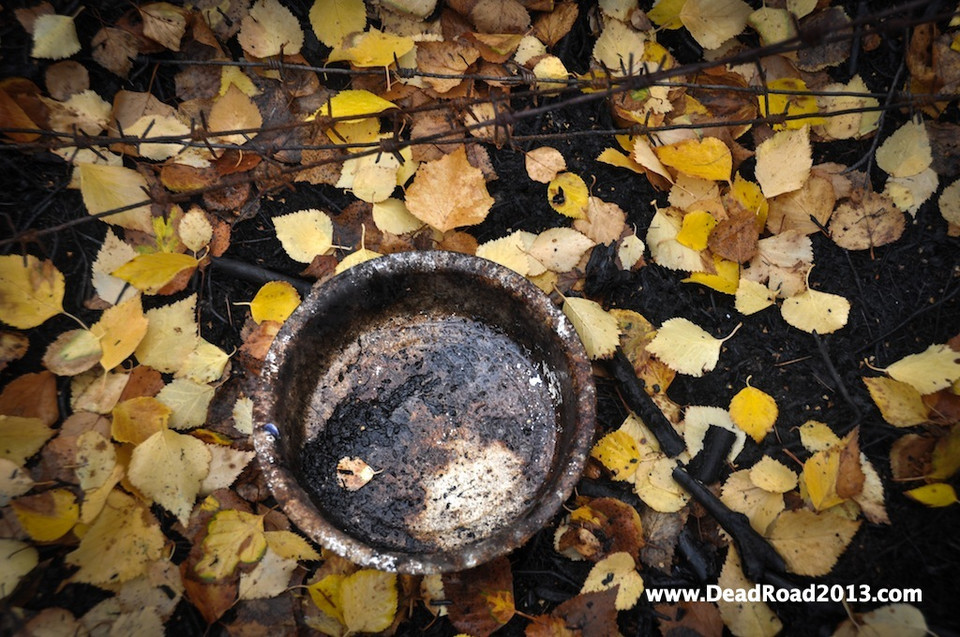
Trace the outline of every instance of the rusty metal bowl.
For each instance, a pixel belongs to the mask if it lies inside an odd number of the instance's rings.
[[[255,448],[269,487],[291,520],[318,544],[363,566],[420,575],[463,570],[514,550],[551,520],[578,482],[595,430],[595,392],[589,362],[574,328],[548,297],[522,276],[488,260],[451,252],[402,252],[359,264],[315,288],[285,323],[269,350],[255,394]]]

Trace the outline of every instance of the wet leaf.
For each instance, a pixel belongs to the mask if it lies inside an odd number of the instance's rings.
[[[640,458],[640,453],[632,436],[622,430],[616,430],[605,435],[598,441],[591,451],[591,457],[595,458],[611,472],[613,479],[618,481],[629,480],[635,474]]]
[[[31,255],[2,255],[0,259],[0,320],[19,329],[28,329],[37,326],[63,311],[62,303],[65,287],[64,278],[51,261],[42,261]]]
[[[66,489],[59,488],[12,500],[11,506],[20,525],[31,538],[38,542],[52,542],[62,537],[72,529],[79,517],[79,508],[74,494]]]
[[[359,457],[343,457],[338,462],[336,468],[336,476],[338,485],[343,488],[349,491],[354,491],[358,490],[367,484],[378,472],[371,467]]]

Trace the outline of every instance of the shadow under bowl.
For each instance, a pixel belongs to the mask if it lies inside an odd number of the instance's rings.
[[[574,328],[550,299],[524,277],[491,261],[458,253],[429,251],[396,253],[359,264],[314,289],[281,328],[268,353],[254,397],[254,445],[270,490],[294,524],[325,548],[363,566],[413,575],[465,570],[516,549],[553,519],[579,479],[595,432],[595,391],[589,362]]]

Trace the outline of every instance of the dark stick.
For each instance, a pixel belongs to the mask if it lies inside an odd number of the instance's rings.
[[[621,395],[628,408],[636,414],[646,424],[658,441],[663,452],[669,457],[674,457],[684,451],[686,447],[684,440],[645,391],[641,380],[637,377],[632,364],[618,345],[616,352],[610,362],[610,368],[614,376],[620,384]]]
[[[858,425],[862,417],[861,411],[850,395],[844,383],[832,362],[825,342],[818,333],[813,332],[813,336],[820,354],[827,368],[828,372],[836,385],[838,391],[844,400],[853,412],[854,416],[847,426],[847,431],[851,430]]]
[[[720,525],[732,538],[740,557],[744,574],[753,582],[763,582],[769,573],[782,573],[786,566],[784,560],[768,542],[752,528],[746,515],[731,510],[715,495],[686,471],[683,467],[677,466],[672,473],[673,477]]]
[[[211,257],[211,264],[214,268],[241,279],[255,283],[264,284],[271,281],[284,281],[291,284],[302,296],[306,296],[312,290],[312,284],[307,281],[279,273],[245,262],[223,257]]]
[[[720,469],[737,436],[730,430],[714,425],[710,425],[704,437],[702,450],[693,458],[687,467],[692,476],[701,482],[707,484],[713,483],[717,480]]]

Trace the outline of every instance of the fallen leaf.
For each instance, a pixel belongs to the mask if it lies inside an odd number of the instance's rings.
[[[355,33],[346,37],[339,46],[334,47],[328,58],[328,62],[347,61],[356,66],[362,68],[375,67],[388,67],[415,48],[415,43],[412,38],[383,32],[372,28],[362,33]]]
[[[26,354],[29,348],[29,339],[23,334],[17,332],[5,331],[0,330],[0,371],[3,371],[10,363],[20,359]]]
[[[41,419],[4,415],[0,415],[0,458],[7,459],[17,465],[23,466],[29,458],[39,451],[50,438],[54,435],[55,431],[46,426]]]
[[[700,284],[725,294],[735,294],[738,288],[740,279],[740,266],[737,262],[726,260],[714,254],[713,263],[714,273],[700,272],[695,272],[681,281],[686,282],[692,282]]]
[[[333,227],[330,217],[322,211],[315,209],[307,209],[273,218],[277,236],[286,253],[294,260],[303,263],[310,263],[316,256],[325,254],[332,247]]]
[[[580,10],[575,2],[562,1],[555,4],[552,11],[539,14],[533,22],[533,34],[547,46],[552,46],[564,37],[572,28]]]
[[[197,439],[164,428],[137,445],[133,452],[127,474],[131,483],[145,495],[150,497],[158,504],[175,515],[181,523],[186,524],[203,480],[209,471],[211,455],[204,444]]]
[[[908,177],[917,174],[931,166],[933,158],[930,142],[925,126],[922,121],[912,120],[907,122],[885,140],[876,151],[876,162],[878,167],[894,177]]]
[[[309,21],[318,39],[325,45],[332,48],[339,46],[345,37],[351,33],[363,31],[366,25],[366,9],[362,0],[315,0],[309,12]]]
[[[714,181],[727,181],[731,178],[732,166],[732,157],[729,147],[716,137],[705,137],[699,140],[690,139],[654,148],[656,155],[663,164],[691,176]],[[698,0],[688,0],[688,2],[695,2]]]
[[[159,292],[180,274],[195,269],[199,263],[193,256],[180,253],[162,252],[140,254],[115,270],[111,274],[129,283],[146,294],[155,294]]]
[[[646,37],[623,22],[613,19],[604,21],[602,32],[595,42],[593,50],[593,58],[601,64],[603,68],[611,73],[619,75],[631,75],[641,72],[643,65]]]
[[[592,448],[590,455],[601,463],[611,474],[612,479],[616,481],[623,481],[630,480],[636,472],[640,457],[640,453],[633,437],[624,430],[620,429],[604,435]]]
[[[890,604],[873,609],[865,613],[857,613],[840,624],[835,630],[832,637],[865,637],[869,636],[884,637],[923,637],[930,632],[922,612],[918,609],[908,604]]]
[[[137,290],[118,277],[114,277],[111,273],[119,267],[133,259],[137,253],[131,246],[117,237],[112,228],[108,228],[106,235],[91,269],[91,282],[98,295],[107,302],[113,304],[118,304],[138,294]]]
[[[547,146],[543,146],[525,153],[525,166],[528,176],[533,180],[542,183],[550,183],[558,174],[566,169],[566,164],[565,160],[560,152],[554,148]]]
[[[6,598],[17,588],[22,578],[31,572],[39,562],[39,555],[36,549],[28,543],[13,539],[0,538],[0,598]]]
[[[636,564],[634,560],[628,553],[618,552],[612,554],[596,563],[588,574],[581,589],[580,593],[594,593],[617,588],[617,594],[615,604],[616,610],[627,610],[634,607],[639,599],[644,587],[642,578],[636,569]]]
[[[233,509],[225,509],[216,513],[207,525],[207,533],[202,542],[203,556],[194,567],[196,574],[203,579],[219,581],[228,577],[232,574],[239,563],[250,564],[259,561],[268,547],[264,533],[264,517]]]
[[[260,323],[265,320],[269,320],[283,323],[299,305],[301,301],[300,295],[292,285],[285,281],[272,281],[263,285],[250,303],[251,315],[255,322]]]
[[[768,491],[755,485],[752,480],[750,470],[740,470],[731,474],[724,483],[720,495],[720,500],[733,511],[741,513],[747,516],[753,529],[762,534],[784,509],[784,499],[781,493]]]
[[[280,556],[268,547],[262,557],[253,570],[241,574],[238,591],[239,599],[244,600],[263,599],[277,597],[286,591],[289,585],[291,576],[298,566],[297,561]]]
[[[171,429],[182,430],[201,426],[206,422],[208,408],[214,396],[214,388],[209,385],[182,378],[176,378],[164,387],[156,396],[156,400],[167,406],[170,410],[168,425]]]
[[[378,472],[361,459],[357,457],[343,457],[338,462],[336,468],[336,474],[337,482],[340,487],[350,491],[354,491],[358,490],[368,483]]]
[[[256,136],[263,123],[262,115],[254,102],[235,85],[231,84],[228,89],[223,95],[216,98],[209,112],[207,124],[213,140],[220,143],[241,145],[250,139]],[[245,131],[226,134],[225,131]]]
[[[0,457],[0,476],[4,476],[0,481],[0,506],[5,507],[9,504],[12,499],[20,496],[28,492],[34,487],[35,483],[30,476],[29,472],[19,465],[5,458]],[[0,596],[2,596],[4,590],[0,589]],[[0,438],[0,444],[2,444],[2,438]]]
[[[523,33],[529,30],[530,22],[530,16],[523,4],[516,0],[477,0],[469,10],[468,16],[480,32],[489,33]]]
[[[64,332],[52,343],[48,347],[43,358],[43,363],[46,368],[58,376],[73,376],[88,370],[99,362],[102,354],[100,343],[98,339],[90,330],[76,329]]]
[[[786,130],[778,132],[757,147],[755,173],[763,194],[767,198],[800,189],[809,177],[812,161],[812,151],[809,138],[809,128],[805,126],[798,130]]]
[[[861,250],[886,245],[900,238],[905,228],[905,216],[886,195],[869,192],[859,201],[849,200],[839,205],[833,213],[829,226],[829,235],[837,245],[849,250]]]
[[[794,489],[798,483],[797,474],[780,462],[766,455],[749,469],[750,480],[756,486],[773,493],[785,493]]]
[[[365,248],[361,248],[347,256],[338,263],[335,269],[335,273],[339,274],[344,271],[361,263],[383,256],[382,254]]]
[[[905,495],[916,501],[931,507],[937,508],[949,506],[958,502],[957,494],[952,485],[945,483],[932,483],[903,492]]]
[[[247,14],[242,20],[238,41],[245,52],[255,57],[262,58],[279,55],[294,55],[300,52],[303,45],[304,35],[296,17],[277,0],[258,0],[250,8]]]
[[[478,246],[476,252],[476,256],[490,260],[513,270],[524,276],[528,276],[532,273],[540,274],[545,271],[544,266],[530,257],[528,251],[537,235],[524,231],[517,231],[507,236],[487,242]]]
[[[643,258],[646,247],[643,241],[635,235],[631,234],[622,239],[618,248],[617,256],[624,270],[633,269]]]
[[[741,278],[738,283],[735,295],[735,306],[738,312],[747,315],[753,314],[773,305],[777,294],[771,290],[767,286],[745,278]]]
[[[681,244],[676,240],[682,225],[682,210],[672,207],[658,210],[651,221],[646,236],[646,243],[649,247],[651,255],[655,262],[662,266],[670,269],[692,271],[699,271],[703,270],[702,260],[699,252]]]
[[[680,230],[676,237],[677,242],[693,250],[700,251],[706,249],[711,231],[716,227],[717,221],[709,212],[696,210],[686,213],[683,217]]]
[[[685,0],[677,16],[683,25],[703,48],[710,50],[717,49],[726,41],[740,34],[746,26],[747,19],[753,10],[750,6],[740,0]]]
[[[107,496],[107,504],[81,539],[78,548],[65,556],[66,564],[81,567],[69,580],[99,585],[129,581],[143,574],[149,563],[160,559],[165,539],[158,523],[149,510],[125,493],[115,489]]]
[[[617,596],[617,588],[613,588],[593,593],[582,593],[571,598],[558,605],[549,615],[540,615],[533,618],[525,630],[525,637],[568,637],[579,635],[586,637],[598,637],[617,634],[618,628],[616,620],[617,614],[615,603]]]
[[[929,420],[929,408],[924,402],[919,391],[909,384],[891,378],[875,377],[864,377],[862,380],[867,387],[872,399],[879,409],[884,420],[890,424],[899,427],[910,427],[922,424]]]
[[[33,46],[31,52],[31,57],[36,58],[57,60],[67,58],[79,52],[81,47],[77,34],[73,16],[49,14],[37,16],[33,25]]]
[[[269,548],[279,555],[286,558],[304,561],[313,561],[320,560],[321,556],[311,545],[307,540],[293,532],[280,530],[282,531],[265,531],[265,537]]]
[[[143,25],[143,32],[144,36],[153,40],[171,51],[179,51],[182,39],[186,31],[187,19],[187,14],[185,10],[166,2],[157,2],[140,7],[139,10]]]
[[[672,476],[672,471],[677,465],[677,460],[669,458],[658,452],[650,453],[642,457],[634,477],[634,491],[647,506],[659,512],[666,513],[676,512],[684,508],[689,500],[689,496],[685,490],[676,483]]]
[[[717,583],[723,590],[732,590],[741,595],[731,600],[722,598],[717,601],[717,606],[724,623],[734,635],[747,635],[761,637],[773,637],[781,632],[783,625],[777,616],[766,603],[759,601],[752,601],[747,598],[747,591],[755,586],[743,573],[740,557],[732,546],[728,548],[726,558]]]
[[[58,488],[13,500],[10,504],[20,525],[30,538],[38,542],[52,542],[62,537],[72,529],[79,517],[79,507],[76,501],[76,497],[69,489]]]
[[[125,228],[153,235],[153,226],[150,206],[149,187],[144,177],[134,170],[119,166],[88,164],[79,164],[76,169],[80,176],[81,190],[84,204],[90,215],[99,215],[108,211],[123,208],[128,209],[101,217],[105,222]]]
[[[677,317],[664,321],[652,342],[647,346],[647,350],[676,371],[696,377],[702,376],[704,372],[713,370],[718,360],[722,344],[732,333],[724,339],[716,339],[697,325],[684,318]]]
[[[828,512],[818,513],[802,509],[795,511],[784,511],[772,524],[766,534],[767,539],[784,559],[790,572],[800,575],[813,577],[825,575],[830,572],[853,538],[860,526],[861,522],[845,518]]]
[[[748,386],[739,391],[730,402],[729,410],[730,416],[734,423],[759,443],[773,427],[778,415],[777,404],[773,398],[761,390]]]
[[[850,309],[850,303],[845,297],[809,289],[804,292],[786,299],[781,306],[781,313],[785,321],[790,325],[796,328],[810,333],[825,334],[831,333],[845,326],[847,322]]]
[[[593,247],[594,242],[583,234],[574,229],[561,227],[549,229],[539,234],[528,249],[529,256],[537,260],[548,269],[559,273],[572,271],[581,260],[586,251]]]
[[[50,318],[62,312],[62,301],[65,289],[64,277],[51,261],[42,261],[31,255],[2,255],[0,259],[0,320],[19,329],[29,329],[40,325]]]
[[[243,450],[221,445],[208,445],[207,447],[211,454],[211,461],[209,471],[201,483],[199,492],[200,496],[206,496],[219,489],[229,488],[235,481],[254,457],[256,452]]]
[[[486,217],[495,201],[488,193],[482,172],[471,165],[467,159],[465,147],[461,145],[455,151],[435,160],[422,163],[406,193],[406,204],[410,213],[434,228],[443,232],[459,227],[480,224]]]
[[[589,201],[589,192],[583,179],[574,173],[562,172],[555,177],[548,185],[547,192],[547,200],[552,208],[565,216],[577,219],[587,219],[586,211]]]
[[[758,96],[759,108],[762,117],[783,115],[791,118],[779,123],[773,123],[773,130],[795,130],[807,125],[813,126],[824,122],[825,118],[817,116],[809,117],[797,117],[801,115],[814,115],[820,112],[816,97],[809,94],[809,90],[806,84],[802,79],[786,77],[773,80],[767,84],[768,92]]]
[[[102,367],[106,370],[111,370],[117,366],[133,353],[147,332],[148,326],[148,320],[143,313],[140,296],[138,295],[105,310],[100,320],[90,328],[90,332],[98,339],[102,354],[100,361]]]
[[[795,230],[804,234],[813,234],[825,227],[833,214],[836,201],[835,191],[829,180],[813,173],[799,189],[773,197],[769,202],[769,212],[766,223],[767,229],[775,234],[788,230]]]
[[[415,232],[424,226],[424,222],[411,214],[403,201],[391,197],[382,201],[374,203],[372,207],[372,215],[377,228],[383,232],[399,235]]]
[[[949,236],[956,236],[960,230],[960,179],[958,179],[944,189],[941,193],[938,203],[941,215],[948,223],[953,230]]]
[[[930,394],[949,386],[960,377],[960,353],[945,344],[936,344],[930,346],[923,352],[905,357],[887,367],[884,371],[895,380],[906,383],[922,394]]]
[[[308,587],[311,598],[319,609],[334,619],[351,633],[356,632],[372,633],[386,630],[393,622],[397,611],[398,595],[396,574],[377,571],[369,569],[361,569],[349,575],[331,574]]]
[[[567,297],[564,301],[563,312],[570,320],[584,345],[588,355],[592,359],[606,358],[612,355],[619,344],[620,329],[616,317],[603,310],[599,304],[591,300],[577,297]]]

